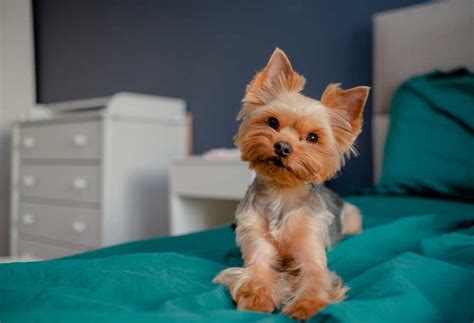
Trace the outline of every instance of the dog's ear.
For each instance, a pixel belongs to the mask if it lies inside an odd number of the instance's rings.
[[[370,89],[369,87],[361,86],[345,90],[341,89],[338,84],[330,84],[324,92],[320,102],[331,110],[331,124],[337,143],[344,152],[350,151],[354,142],[361,130],[363,119],[363,111],[367,101]]]
[[[276,48],[264,69],[257,73],[254,79],[248,84],[243,101],[244,107],[255,107],[267,103],[275,98],[276,96],[284,91],[293,92],[298,92],[303,89],[305,82],[305,78],[294,71],[288,58],[284,52],[278,48]]]

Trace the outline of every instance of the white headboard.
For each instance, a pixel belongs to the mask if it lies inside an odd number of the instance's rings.
[[[389,124],[389,113],[392,96],[400,84],[409,77],[421,74],[436,69],[447,70],[462,66],[468,67],[472,72],[474,68],[474,0],[451,0],[408,7],[396,10],[378,13],[374,16],[373,57],[373,134],[374,173],[377,180],[380,173],[383,156],[383,147]]]

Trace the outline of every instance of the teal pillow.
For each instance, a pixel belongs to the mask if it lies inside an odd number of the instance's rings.
[[[393,98],[390,117],[390,127],[385,145],[384,158],[380,182],[376,186],[376,191],[380,193],[401,194],[414,194],[451,197],[474,200],[474,75],[464,68],[447,73],[437,71],[409,79],[400,86]]]

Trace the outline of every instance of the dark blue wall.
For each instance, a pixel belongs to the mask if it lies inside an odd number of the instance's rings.
[[[34,6],[38,101],[43,103],[108,95],[118,91],[132,91],[184,98],[194,116],[194,137],[196,154],[214,147],[230,147],[237,128],[235,118],[245,86],[257,70],[263,67],[276,45],[287,52],[296,70],[308,78],[305,94],[318,99],[328,82],[342,82],[345,87],[371,84],[371,17],[373,13],[423,1],[417,0],[326,1],[304,0],[247,0],[241,1],[201,0],[197,1],[181,0],[165,1],[151,0],[36,0]],[[330,185],[343,194],[372,183],[370,103],[366,113],[366,123],[358,144],[360,155],[347,164],[341,176]]]

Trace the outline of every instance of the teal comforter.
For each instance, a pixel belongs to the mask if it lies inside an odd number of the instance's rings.
[[[223,268],[241,264],[239,252],[231,228],[226,227],[181,237],[147,240],[99,250],[59,260],[29,263],[0,264],[0,319],[1,323],[14,322],[151,322],[212,321],[216,322],[279,321],[292,321],[279,313],[267,314],[236,310],[225,288],[211,284],[212,277]],[[337,322],[472,322],[474,318],[474,205],[466,203],[423,199],[373,196],[351,198],[352,202],[360,206],[364,212],[366,228],[362,234],[346,239],[334,247],[329,254],[329,266],[344,278],[350,289],[347,300],[327,307],[311,320]]]

